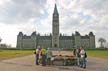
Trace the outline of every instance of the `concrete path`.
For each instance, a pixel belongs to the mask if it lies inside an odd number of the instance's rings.
[[[28,56],[17,58],[7,60],[1,61],[0,62],[0,71],[108,71],[108,60],[96,58],[94,57],[88,57],[87,65],[87,69],[83,69],[75,66],[46,66],[44,67],[40,65],[39,66],[35,65],[34,60],[35,62],[35,56],[33,55],[29,55],[31,56]]]

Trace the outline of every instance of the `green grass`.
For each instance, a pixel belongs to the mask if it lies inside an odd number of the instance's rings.
[[[33,54],[34,50],[18,50],[14,49],[16,50],[12,49],[13,50],[10,49],[6,50],[8,49],[4,50],[6,49],[0,49],[0,60],[8,59],[13,58],[20,57]],[[86,50],[88,56],[92,56],[102,58],[108,59],[108,50]]]
[[[88,55],[88,56],[92,56],[102,58],[108,59],[108,50],[88,50],[86,51]]]
[[[2,50],[4,49],[0,50],[0,60],[8,59],[13,58],[20,57],[28,55],[33,54],[33,50]]]

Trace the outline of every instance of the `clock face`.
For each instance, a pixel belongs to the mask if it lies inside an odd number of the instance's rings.
[[[58,19],[58,17],[54,17],[54,21],[57,21]]]

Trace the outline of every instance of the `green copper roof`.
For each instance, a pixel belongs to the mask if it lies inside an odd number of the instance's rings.
[[[56,4],[55,3],[54,14],[58,14],[58,12]]]

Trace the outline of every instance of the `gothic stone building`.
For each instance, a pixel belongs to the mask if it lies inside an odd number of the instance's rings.
[[[33,32],[30,36],[25,35],[21,32],[20,31],[17,37],[17,45],[16,47],[20,49],[28,49],[33,48],[39,45],[40,46],[44,48],[44,47],[59,48],[59,47],[62,48],[74,48],[74,46],[81,47],[79,46],[84,46],[86,48],[95,48],[95,34],[94,36],[93,32],[91,32],[87,35],[83,36],[81,36],[79,32],[76,31],[75,34],[70,35],[72,36],[67,36],[59,34],[59,15],[56,4],[55,5],[53,16],[52,27],[52,34],[48,35],[42,36],[41,35],[36,33],[37,32]]]

